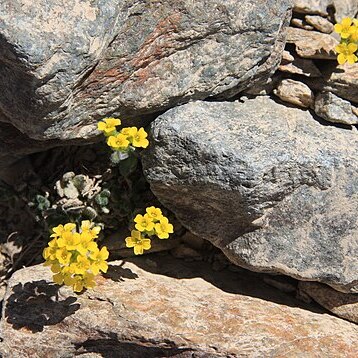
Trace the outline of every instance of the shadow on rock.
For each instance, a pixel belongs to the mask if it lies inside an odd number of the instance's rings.
[[[194,355],[193,350],[186,348],[179,348],[170,342],[169,341],[167,347],[158,347],[151,345],[150,346],[146,345],[141,342],[136,343],[134,342],[120,342],[116,334],[111,333],[108,338],[100,339],[90,339],[82,343],[76,345],[76,353],[96,353],[101,355],[101,357],[108,358],[141,358],[145,357],[148,358],[179,357],[183,358],[204,357],[204,355]]]
[[[76,303],[77,297],[70,296],[63,300],[59,300],[58,291],[60,286],[54,284],[50,284],[44,280],[28,282],[23,285],[20,283],[13,287],[12,292],[13,292],[7,300],[5,311],[5,318],[8,323],[12,324],[14,329],[26,328],[30,330],[34,333],[43,331],[44,326],[53,325],[57,324],[74,313],[80,308],[80,304]]]
[[[139,257],[127,258],[126,261],[133,263],[146,271],[179,279],[201,278],[223,291],[230,293],[257,298],[293,307],[299,307],[317,313],[327,313],[327,311],[313,303],[307,304],[295,298],[294,296],[281,291],[265,283],[264,280],[265,274],[252,272],[241,268],[236,273],[226,269],[219,272],[213,270],[210,264],[202,261],[187,262],[176,258],[170,255],[165,255],[148,254],[146,259]]]
[[[116,282],[123,282],[125,278],[126,279],[134,279],[138,278],[138,275],[128,268],[124,268],[121,266],[125,263],[123,262],[121,265],[117,266],[109,265],[107,273],[103,274],[103,278],[110,279]]]

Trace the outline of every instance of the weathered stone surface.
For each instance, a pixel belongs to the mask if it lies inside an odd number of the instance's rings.
[[[302,29],[290,27],[287,33],[287,42],[295,45],[296,51],[298,55],[304,58],[321,59],[325,59],[336,60],[336,55],[334,49],[338,42],[335,38],[328,34],[323,34],[319,32],[313,31],[309,31]]]
[[[328,121],[335,123],[341,123],[349,125],[353,125],[358,124],[358,118],[353,112],[352,106],[349,101],[344,100],[330,92],[320,92],[316,97],[314,108],[317,115]]]
[[[292,18],[291,21],[291,25],[293,25],[293,26],[307,30],[312,30],[315,28],[309,24],[302,19],[296,18]]]
[[[311,25],[318,30],[324,33],[328,33],[329,34],[333,32],[334,28],[333,24],[328,20],[327,19],[320,16],[318,16],[306,15],[305,18],[306,22]]]
[[[317,14],[323,16],[328,16],[328,8],[331,7],[334,13],[335,21],[339,22],[345,17],[353,17],[357,14],[358,10],[358,2],[355,0],[294,0],[294,11],[299,13],[310,14]]]
[[[356,103],[358,103],[358,64],[351,65],[347,64],[341,65],[332,64],[324,70],[324,75],[325,81],[323,88],[325,91],[329,91],[334,93],[338,96]]]
[[[302,75],[308,77],[322,77],[322,74],[312,60],[308,59],[304,59],[296,56],[292,62],[290,63],[282,64],[279,66],[279,70],[283,72],[287,72],[289,73]]]
[[[281,65],[293,62],[295,59],[295,58],[289,51],[285,50],[284,50],[282,54],[281,63]]]
[[[338,316],[353,322],[358,323],[358,294],[352,294],[342,293],[335,290],[328,286],[319,283],[313,282],[299,282],[298,288],[309,296],[315,301],[330,311]]]
[[[314,95],[312,91],[308,86],[301,82],[290,79],[283,79],[280,83],[275,91],[274,89],[274,94],[280,98],[283,101],[305,108],[309,108],[313,106],[314,102]]]
[[[209,266],[186,263],[169,256],[153,256],[148,260],[139,257],[131,262],[112,262],[107,278],[99,278],[97,287],[80,295],[73,294],[68,289],[51,284],[49,268],[37,266],[19,271],[11,278],[4,302],[3,316],[1,322],[2,349],[4,357],[27,358],[69,357],[93,354],[97,356],[118,358],[191,357],[205,358],[228,357],[322,357],[355,357],[358,353],[358,329],[356,325],[329,315],[307,310],[294,299],[268,286],[252,273],[213,272]]]
[[[332,2],[332,0],[294,0],[294,11],[299,13],[318,14],[322,16],[328,16],[327,8]]]
[[[230,92],[230,96],[239,92],[252,82],[267,78],[278,65],[284,43],[284,37],[290,14],[290,1],[259,1],[254,3],[250,0],[210,0],[200,1],[178,0],[167,2],[159,2],[155,0],[125,1],[102,0],[95,2],[75,0],[40,0],[34,5],[32,1],[7,0],[0,2],[0,73],[1,85],[0,112],[17,128],[30,137],[38,140],[57,139],[66,140],[96,136],[95,122],[104,116],[112,114],[121,116],[129,120],[145,114],[153,113],[194,98],[204,98]]]
[[[181,222],[195,234],[209,240],[223,251],[232,262],[253,270],[283,273],[299,279],[324,282],[346,292],[358,292],[358,219],[356,213],[358,209],[358,133],[334,127],[323,126],[313,119],[309,112],[283,106],[266,97],[258,97],[243,103],[235,102],[229,103],[195,102],[168,111],[157,119],[152,126],[151,148],[144,153],[143,162],[146,176],[153,191],[164,205],[170,208]]]

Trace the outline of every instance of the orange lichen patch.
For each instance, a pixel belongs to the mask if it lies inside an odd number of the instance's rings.
[[[104,86],[115,83],[118,85],[126,81],[135,74],[137,78],[143,81],[150,77],[150,73],[146,68],[152,63],[174,52],[176,47],[174,35],[178,30],[177,28],[181,18],[181,14],[173,14],[159,22],[151,33],[147,37],[139,49],[133,56],[126,59],[121,58],[112,60],[110,69],[105,68],[106,60],[102,60],[94,71],[90,75],[82,85],[83,89],[78,96],[81,98],[93,97],[96,91],[102,91]]]

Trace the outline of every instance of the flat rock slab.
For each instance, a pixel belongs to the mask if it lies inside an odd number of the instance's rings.
[[[0,110],[9,122],[31,138],[42,140],[56,139],[67,140],[97,136],[95,122],[107,115],[118,115],[132,120],[140,115],[150,114],[193,99],[200,99],[229,92],[232,96],[253,81],[265,80],[277,67],[283,50],[285,33],[290,14],[291,1],[287,0],[278,2],[273,0],[253,2],[249,0],[211,0],[201,1],[177,0],[162,2],[154,0],[136,1],[40,0],[35,3],[28,0],[3,0],[0,4]]]
[[[153,191],[163,204],[172,210],[183,225],[195,234],[209,240],[223,251],[233,263],[253,270],[281,273],[303,280],[320,281],[345,292],[358,292],[358,170],[358,135],[356,131],[321,125],[308,111],[287,107],[277,103],[268,97],[263,96],[243,102],[194,102],[168,111],[156,119],[152,125],[151,147],[143,155],[144,171]]]
[[[37,266],[17,271],[11,279],[5,296],[1,330],[2,342],[1,347],[4,357],[27,358],[88,356],[145,358],[158,357],[263,357],[298,357],[302,356],[319,357],[355,357],[358,353],[358,326],[319,311],[315,312],[299,307],[294,299],[268,286],[254,274],[223,271],[219,273],[213,271],[204,263],[186,263],[169,256],[150,255],[148,259],[138,258],[130,262],[112,262],[106,279],[99,278],[95,289],[77,296],[64,287],[59,287],[51,283],[49,269],[42,266]]]

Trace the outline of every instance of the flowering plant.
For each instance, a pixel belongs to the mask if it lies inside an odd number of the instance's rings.
[[[174,232],[172,223],[170,225],[168,218],[163,215],[161,209],[152,206],[146,208],[146,214],[143,215],[139,214],[134,218],[135,226],[135,230],[131,230],[131,236],[125,239],[127,247],[132,248],[133,246],[135,255],[139,255],[143,254],[144,250],[149,250],[151,247],[151,241],[150,237],[156,236],[160,239],[168,239],[170,234]]]
[[[340,44],[335,47],[336,52],[338,53],[337,60],[340,65],[341,65],[347,62],[350,64],[353,64],[358,61],[358,19],[353,19],[346,17],[339,23],[334,26],[335,32],[339,34],[341,38]]]
[[[145,128],[129,127],[122,128],[119,132],[116,127],[121,125],[121,120],[113,117],[105,118],[104,119],[97,124],[97,129],[103,132],[103,133],[107,138],[107,144],[113,151],[112,158],[111,156],[112,162],[117,163],[128,158],[130,154],[134,152],[136,148],[146,148],[150,144],[147,138],[148,134],[144,129]]]
[[[100,249],[95,241],[101,229],[99,226],[94,226],[89,220],[83,220],[79,232],[76,229],[76,224],[72,223],[63,224],[53,228],[52,240],[48,243],[48,247],[43,250],[43,257],[46,259],[45,266],[50,266],[53,273],[53,281],[58,284],[64,284],[72,287],[75,292],[80,292],[85,288],[93,288],[95,285],[94,277],[101,272],[107,272],[108,266],[107,261],[109,254],[107,248],[103,247]]]

